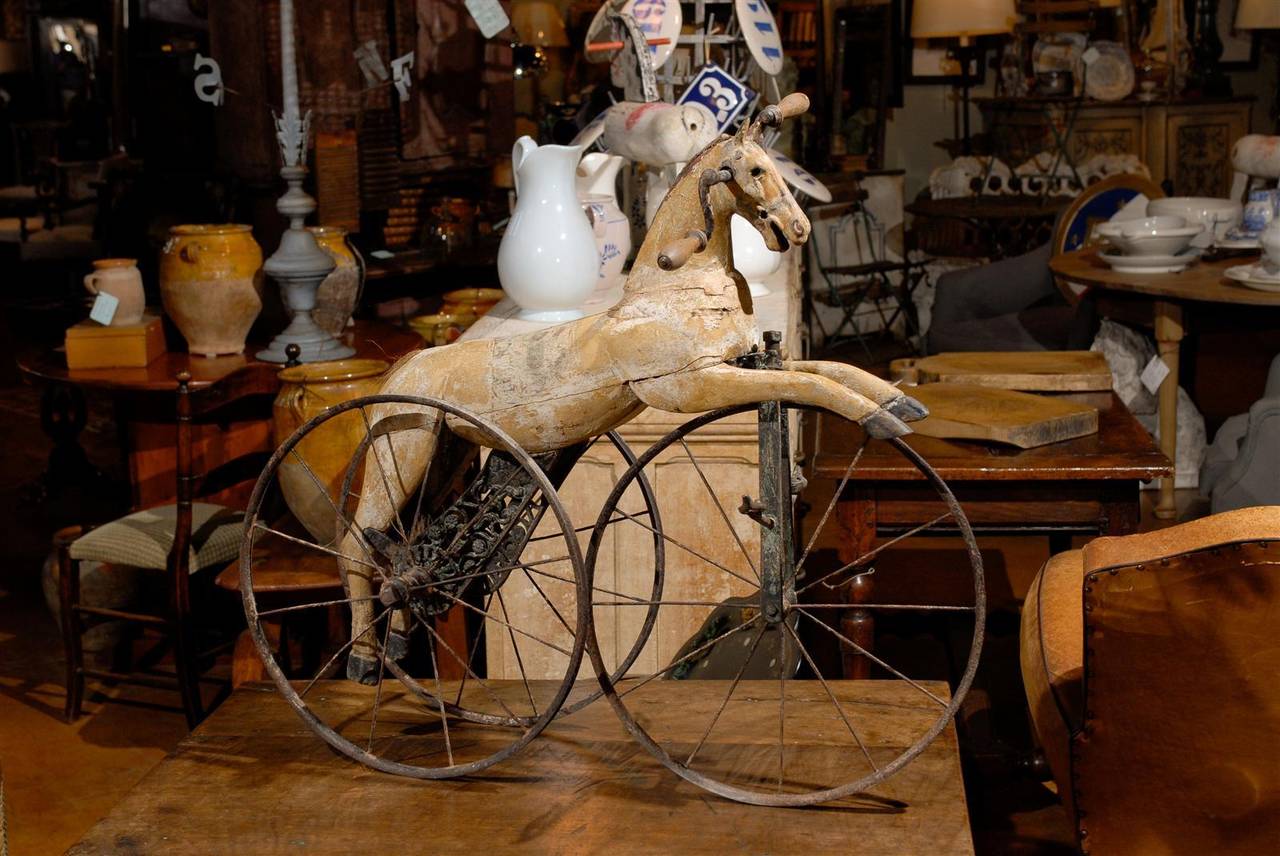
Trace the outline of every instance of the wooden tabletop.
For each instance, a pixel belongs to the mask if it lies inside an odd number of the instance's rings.
[[[1086,249],[1057,256],[1050,261],[1051,270],[1064,279],[1076,283],[1172,300],[1280,307],[1280,293],[1255,290],[1225,278],[1224,273],[1227,268],[1258,262],[1257,254],[1211,261],[1197,261],[1181,273],[1145,274],[1121,273],[1114,271],[1098,257],[1096,249]]]
[[[144,367],[68,370],[64,349],[34,349],[18,355],[17,362],[20,370],[32,379],[65,383],[117,392],[172,392],[175,388],[175,376],[185,370],[192,375],[192,389],[208,387],[233,377],[262,374],[267,386],[273,386],[275,375],[283,366],[258,360],[255,355],[266,343],[250,343],[242,353],[209,358],[182,351],[169,351]],[[405,354],[422,347],[422,338],[413,331],[381,322],[358,321],[340,337],[345,343],[355,348],[360,358],[381,358],[393,362]]]
[[[808,809],[780,809],[741,805],[715,796],[677,778],[630,738],[603,700],[553,724],[517,756],[466,780],[417,781],[371,771],[332,752],[268,686],[241,687],[138,785],[68,853],[267,854],[433,853],[682,854],[766,853],[965,854],[973,853],[954,726],[874,793]],[[889,759],[915,738],[922,704],[936,710],[918,691],[897,681],[829,682],[867,724],[862,730],[871,752]],[[691,743],[723,696],[724,681],[652,681],[627,699],[638,704],[646,722],[689,730]],[[811,758],[829,771],[833,754],[847,753],[851,775],[857,775],[858,752],[833,715],[829,702],[807,704],[824,692],[816,681],[789,681],[798,709],[813,710],[811,727],[787,729],[789,759]],[[761,736],[722,727],[710,737],[748,759],[752,743],[776,739],[776,681],[739,691],[744,703],[762,704],[762,715],[738,721],[760,723]],[[355,713],[374,689],[337,681],[318,684],[307,699],[333,706],[325,714]],[[378,720],[399,741],[424,740],[422,725],[390,714]],[[500,691],[521,691],[519,682],[492,682]],[[945,684],[929,683],[931,690],[945,697]],[[393,683],[383,693],[405,691]]]
[[[949,440],[912,435],[905,440],[947,481],[1029,480],[1034,481],[1085,480],[1147,480],[1172,474],[1170,463],[1153,439],[1113,392],[1062,394],[1064,399],[1092,405],[1099,409],[1099,430],[1096,434],[1030,449],[973,441]],[[818,417],[814,447],[814,475],[827,479],[841,479],[864,437],[862,430],[844,420],[824,414]],[[894,447],[883,441],[871,441],[850,478],[854,481],[898,481],[924,478]]]

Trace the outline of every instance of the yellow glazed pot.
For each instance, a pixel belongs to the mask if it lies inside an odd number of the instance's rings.
[[[211,356],[243,352],[246,335],[261,310],[262,254],[247,225],[227,224],[223,225],[183,225],[172,227],[160,259],[160,288],[164,308],[186,340],[190,353]]]
[[[311,311],[315,323],[332,336],[338,336],[343,332],[358,303],[364,280],[364,261],[347,239],[347,232],[343,227],[329,226],[314,226],[308,228],[321,248],[335,260],[335,268],[318,287],[316,307]]]
[[[471,288],[451,291],[443,294],[443,305],[439,313],[447,315],[484,315],[498,303],[502,300],[505,294],[501,289],[487,288]]]
[[[352,410],[327,421],[306,436],[294,449],[298,456],[288,455],[279,467],[279,479],[286,502],[297,519],[322,545],[334,541],[336,521],[334,505],[338,503],[347,467],[366,432],[364,421],[359,410]],[[273,404],[273,442],[278,447],[304,423],[332,406],[377,392],[390,363],[375,359],[350,359],[306,364],[287,368],[277,374],[283,384]],[[299,459],[304,461],[328,492],[327,499]],[[359,492],[360,476],[358,472],[352,490]]]

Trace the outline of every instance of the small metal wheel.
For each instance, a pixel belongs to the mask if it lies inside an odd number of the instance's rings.
[[[446,402],[422,397],[380,394],[336,405],[305,424],[274,453],[251,495],[241,553],[240,584],[250,633],[276,686],[312,730],[341,753],[376,770],[429,780],[475,773],[505,759],[533,740],[558,713],[578,674],[583,650],[586,603],[576,597],[582,562],[579,538],[544,466],[556,473],[555,460],[538,462],[492,423]],[[268,624],[326,610],[343,630],[345,641],[315,667],[286,675]],[[339,563],[350,570],[339,594],[290,600],[277,584],[277,566],[333,578]],[[363,495],[370,503],[402,490],[409,498],[386,527],[361,527],[358,509]],[[336,524],[297,525],[279,500],[287,495],[290,507],[326,506]],[[512,657],[517,675],[536,670],[543,678],[497,682],[488,676],[503,657]],[[424,441],[437,447],[425,479],[413,469]],[[323,450],[357,448],[340,466],[322,466]],[[464,618],[478,630],[451,634],[446,625]],[[536,528],[538,559],[523,556]],[[326,681],[355,671],[360,681]],[[355,658],[352,651],[360,641],[366,656]],[[364,629],[347,635],[348,621]],[[363,702],[351,714],[350,698]]]
[[[856,472],[862,450],[851,456],[842,482],[803,540],[794,515],[796,484],[789,437],[799,419],[814,417],[815,412],[776,401],[704,414],[679,427],[648,449],[618,480],[603,508],[588,548],[579,598],[591,601],[593,625],[586,647],[606,697],[632,736],[669,769],[702,788],[736,801],[771,806],[803,806],[845,797],[878,786],[926,749],[952,719],[972,681],[980,655],[986,608],[981,557],[964,512],[936,472],[906,442],[889,440],[937,492],[930,523],[907,530],[838,568],[814,569],[814,548],[835,517],[836,500]],[[678,468],[697,493],[678,496],[679,512],[667,505],[665,580],[659,587],[637,574],[604,590],[594,579],[606,532],[625,511],[620,503],[642,476]],[[888,552],[915,536],[939,533],[960,537],[965,548],[962,566],[947,571],[967,578],[961,603],[850,603],[850,593],[873,574]],[[867,615],[949,619],[949,640],[969,633],[968,652],[949,696],[946,684],[921,680],[875,651],[855,616]],[[741,469],[717,438],[759,429],[759,484],[733,483]],[[691,706],[682,680],[717,681],[714,703]],[[869,670],[872,680],[841,680],[848,662]],[[896,733],[887,736],[883,718],[886,709],[895,710]],[[629,669],[619,669],[619,655],[640,645]],[[679,719],[652,715],[675,706],[687,712]]]
[[[586,602],[578,599],[582,545],[593,526],[574,529],[557,490],[585,454],[608,457],[619,471],[636,460],[626,443],[613,434],[558,452],[532,457],[491,422],[438,399],[380,394],[334,406],[301,427],[274,454],[256,485],[248,510],[240,566],[240,585],[250,632],[273,681],[310,728],[339,752],[377,770],[418,778],[444,778],[475,773],[509,757],[533,739],[557,714],[578,710],[601,695],[596,681],[575,682],[581,668]],[[663,580],[661,524],[648,480],[636,479],[633,513],[649,546],[650,597],[658,598]],[[294,667],[283,639],[326,623],[341,641],[319,656],[303,654],[301,666]],[[363,496],[375,500],[405,485],[402,513],[380,528],[361,526],[358,510]],[[424,442],[435,445],[425,479],[413,468]],[[337,700],[363,700],[356,715],[335,713]],[[352,571],[337,587],[339,559]],[[351,638],[352,623],[365,629]],[[353,673],[357,681],[332,680]],[[353,652],[363,639],[364,657]]]

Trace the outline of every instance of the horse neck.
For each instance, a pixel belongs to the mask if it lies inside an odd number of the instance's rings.
[[[627,282],[626,291],[644,290],[652,292],[655,278],[662,282],[672,283],[672,273],[660,270],[657,263],[658,256],[663,249],[684,238],[693,230],[704,231],[706,227],[699,195],[700,174],[708,167],[719,163],[719,146],[686,171],[671,189],[656,214],[637,255]],[[732,194],[722,186],[713,186],[708,194],[712,210],[713,229],[707,246],[702,252],[694,254],[678,273],[710,271],[726,274],[733,268],[730,232],[730,220],[735,208]]]

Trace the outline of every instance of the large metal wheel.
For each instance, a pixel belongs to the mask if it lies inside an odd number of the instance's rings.
[[[771,806],[804,806],[848,796],[879,786],[923,751],[952,720],[972,682],[979,659],[986,613],[981,557],[966,517],[943,479],[901,439],[889,440],[933,488],[938,499],[932,522],[904,532],[838,568],[810,571],[814,548],[832,521],[837,499],[857,470],[861,449],[850,459],[843,479],[804,542],[796,534],[789,425],[813,412],[776,401],[704,414],[677,428],[642,454],[621,477],[602,509],[588,549],[579,598],[591,601],[593,624],[586,646],[603,692],[631,735],[671,771],[702,788],[736,801]],[[971,632],[963,670],[951,689],[915,678],[856,639],[839,617],[850,609],[843,591],[876,571],[876,563],[906,540],[937,531],[963,539],[967,598],[963,604],[865,603],[856,609],[959,619]],[[698,505],[681,496],[681,526],[667,507],[665,579],[656,598],[644,595],[651,587],[638,578],[608,596],[592,581],[607,524],[628,515],[619,502],[645,474],[656,480],[658,467],[686,467],[686,481],[703,486]],[[716,483],[742,468],[722,468],[714,437],[743,430],[742,415],[755,413],[760,435],[760,485]],[[658,707],[680,704],[680,680],[719,680],[718,704],[688,711],[679,721],[648,715]],[[887,744],[875,719],[888,703],[909,726],[914,739]],[[863,658],[875,680],[842,681],[842,661]],[[630,621],[633,633],[647,634],[634,643],[619,631],[637,611],[646,614],[646,622]],[[638,645],[643,651],[620,671],[615,653]]]
[[[553,717],[581,709],[602,694],[595,680],[574,681],[581,669],[585,604],[578,599],[582,547],[594,526],[573,527],[556,490],[594,444],[628,467],[637,457],[614,432],[561,452],[531,457],[491,422],[440,400],[381,394],[338,405],[305,424],[277,450],[256,485],[247,514],[240,566],[242,593],[250,632],[273,681],[310,728],[341,753],[381,771],[419,778],[444,778],[475,773],[512,755],[535,737]],[[393,522],[379,532],[360,532],[354,518],[362,493],[415,482],[404,454],[420,439],[428,431],[437,445],[431,469]],[[278,576],[256,570],[284,562],[296,569],[299,581],[336,573],[344,533],[360,535],[346,561],[370,577],[371,591],[359,596],[346,585],[341,596],[278,591]],[[346,643],[292,670],[270,625],[280,620],[338,626]],[[659,598],[664,575],[662,527],[651,487],[643,476],[635,481],[633,517],[645,523],[651,600]],[[350,682],[318,683],[343,675],[354,645],[347,629],[362,603],[377,612],[365,631],[377,663],[368,686]],[[310,532],[283,510],[282,495],[289,494],[296,506],[305,487],[307,504],[325,509],[334,523],[327,531]],[[308,463],[308,454],[340,437],[348,438],[343,467]],[[360,715],[337,718],[328,708],[330,694],[366,696]],[[438,624],[470,620],[469,651]],[[641,649],[640,640],[619,667],[627,669]],[[405,618],[397,628],[391,620],[398,609]]]
[[[275,452],[255,487],[247,510],[239,580],[249,631],[278,690],[312,730],[340,753],[380,771],[431,780],[476,773],[514,754],[536,737],[559,712],[577,677],[582,660],[587,603],[576,596],[583,563],[578,537],[544,465],[554,472],[556,461],[536,460],[492,423],[446,402],[424,397],[378,394],[337,405],[306,423]],[[369,684],[326,680],[340,676],[358,638],[349,638],[307,674],[286,674],[267,623],[327,611],[345,623],[363,608],[374,613],[359,637],[370,643],[377,667]],[[258,586],[255,571],[283,555],[296,567],[334,568],[340,559],[369,578],[369,592],[355,595],[349,576],[341,595],[280,604],[280,590]],[[364,434],[344,471],[319,473],[298,450],[301,443],[341,420]],[[336,523],[331,537],[317,537],[280,512],[283,479],[305,477],[315,490],[312,499],[330,506]],[[401,514],[384,531],[360,530],[355,513],[362,492],[390,491],[395,483],[411,486]],[[439,625],[450,611],[475,616],[482,628],[471,652],[449,643]],[[407,453],[424,431],[440,444],[428,477],[416,480]],[[521,680],[500,682],[488,677],[497,656],[511,656]],[[329,697],[360,697],[359,713],[338,713]],[[528,559],[526,545],[536,536],[541,559]],[[520,597],[529,609],[517,610],[511,599]],[[523,677],[536,667],[543,678]],[[451,669],[458,679],[441,679]]]

